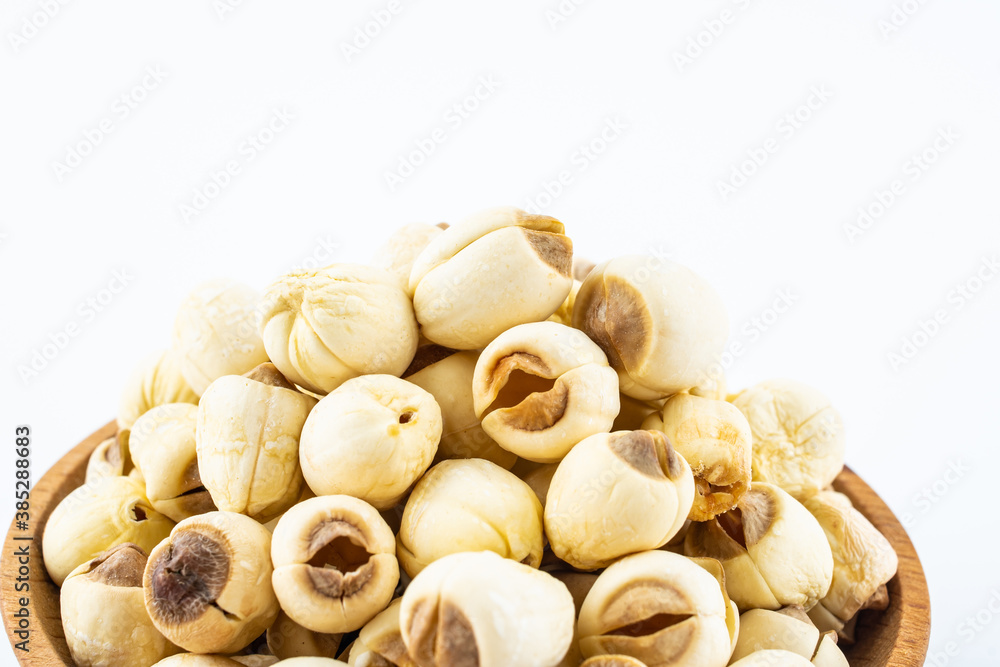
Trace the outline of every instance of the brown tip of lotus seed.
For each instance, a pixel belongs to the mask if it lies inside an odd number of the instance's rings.
[[[442,667],[479,667],[479,656],[474,631],[468,619],[458,607],[446,601],[440,606],[441,620],[436,645],[436,663]]]
[[[456,353],[456,350],[435,344],[430,344],[419,347],[409,366],[401,377],[404,379]]]
[[[200,617],[206,608],[215,602],[229,578],[230,566],[228,551],[214,537],[192,530],[180,532],[171,538],[167,548],[153,565],[150,580],[153,612],[168,623],[181,624],[193,621]]]
[[[275,365],[269,362],[265,362],[257,366],[252,370],[245,373],[243,377],[268,385],[297,391],[296,387],[285,378]]]
[[[436,600],[423,599],[414,605],[413,612],[409,627],[410,643],[409,647],[411,656],[418,664],[435,664],[435,641],[438,631],[438,610]]]
[[[648,356],[651,342],[652,319],[646,307],[642,294],[626,281],[615,276],[604,277],[603,284],[596,287],[589,302],[585,305],[582,325],[585,332],[602,348],[609,360],[610,365],[618,371],[626,370],[640,366]]]
[[[90,563],[91,571],[85,576],[94,581],[105,585],[119,587],[142,587],[142,579],[147,560],[147,555],[139,546],[132,543],[124,543],[104,552]]]
[[[564,416],[568,403],[568,389],[563,382],[557,381],[551,390],[544,392],[535,392],[530,394],[514,407],[508,409],[502,413],[502,419],[504,423],[517,430],[532,432],[542,431],[552,427]]]
[[[678,477],[683,470],[678,456],[662,432],[638,430],[612,434],[609,440],[609,447],[617,456],[644,475],[657,479],[668,478],[672,480]]]
[[[446,222],[441,222],[436,224],[437,227],[443,230],[446,230],[450,228],[450,224]]]
[[[413,615],[410,621],[410,655],[417,664],[432,664],[441,667],[478,667],[480,663],[478,649],[473,628],[468,619],[458,607],[447,601],[443,601],[439,606],[435,600],[421,600],[414,606]]]
[[[397,629],[390,633],[373,638],[368,643],[369,649],[375,653],[378,658],[370,663],[374,667],[393,667],[398,664],[409,663],[409,655],[400,633]]]
[[[862,606],[861,609],[885,610],[888,606],[889,602],[889,596],[886,584],[881,584]]]
[[[117,436],[105,440],[98,446],[103,449],[102,454],[105,461],[112,466],[117,468],[121,466],[123,460],[122,451],[122,444]]]
[[[814,625],[803,607],[796,605],[791,605],[779,609],[777,613],[790,617],[808,624]]]
[[[777,510],[776,503],[772,495],[761,490],[751,487],[741,498],[738,504],[741,513],[743,529],[746,545],[756,544],[770,529],[776,517]]]
[[[523,229],[524,236],[539,257],[543,261],[563,276],[570,277],[572,273],[572,242],[568,237],[562,234],[536,231],[531,229]]]

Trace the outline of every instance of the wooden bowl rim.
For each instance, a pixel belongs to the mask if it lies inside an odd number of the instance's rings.
[[[26,535],[16,529],[16,520],[12,522],[5,538],[0,568],[0,581],[3,585],[0,601],[5,629],[12,648],[19,639],[14,636],[14,612],[20,608],[19,599],[25,595],[15,591],[18,564],[14,552],[17,547],[29,544],[32,551],[28,610],[32,623],[29,653],[14,652],[20,665],[47,667],[73,665],[63,635],[58,606],[58,589],[48,577],[42,558],[42,535],[49,515],[56,504],[83,482],[87,461],[98,444],[113,436],[118,428],[113,420],[89,436],[58,460],[31,489],[30,500],[33,541],[15,540]],[[852,667],[921,667],[926,659],[930,629],[930,604],[926,579],[915,549],[904,528],[886,504],[856,473],[846,466],[834,484],[834,489],[849,496],[857,509],[878,527],[896,550],[899,560],[899,571],[890,583],[890,608],[883,612],[865,612],[861,625],[884,626],[891,622],[898,624],[899,633],[891,646],[880,646],[879,655],[852,656],[850,647],[844,647]]]

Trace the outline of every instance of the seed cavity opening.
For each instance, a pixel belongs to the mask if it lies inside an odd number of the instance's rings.
[[[147,510],[139,505],[132,506],[131,512],[133,519],[137,522],[141,522],[147,520]]]
[[[745,536],[742,511],[737,507],[716,517],[720,526],[727,535],[745,549],[747,548],[747,541]]]
[[[515,352],[498,359],[487,375],[488,381],[488,395],[492,397],[490,408],[497,409],[514,406],[528,394],[538,391],[548,391],[554,382],[553,373],[547,364],[539,356],[526,352]]]
[[[691,614],[677,614],[659,613],[644,619],[615,629],[603,634],[606,636],[610,635],[632,637],[641,637],[653,635],[667,628],[671,627],[691,618]]]
[[[408,411],[401,413],[398,419],[399,424],[403,425],[410,423],[413,419],[415,415],[415,411]]]
[[[568,406],[569,391],[564,383],[556,381],[552,389],[544,392],[535,392],[530,394],[514,407],[507,410],[503,415],[503,421],[513,429],[529,432],[543,431],[552,427],[563,418]]]
[[[366,548],[347,535],[339,535],[318,549],[313,557],[308,561],[308,565],[322,569],[333,569],[345,574],[353,573],[368,563],[372,555]]]

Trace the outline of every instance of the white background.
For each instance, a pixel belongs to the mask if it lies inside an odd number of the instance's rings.
[[[988,263],[1000,258],[996,189],[1000,107],[1000,4],[986,0],[743,1],[678,2],[583,0],[568,17],[556,14],[559,2],[400,0],[397,14],[357,53],[344,50],[388,2],[241,2],[228,12],[223,2],[68,2],[45,16],[42,1],[7,0],[0,11],[0,239],[2,418],[0,426],[0,489],[13,489],[14,426],[29,423],[34,431],[33,475],[36,480],[64,452],[114,415],[123,381],[140,357],[167,344],[176,306],[193,286],[213,276],[235,277],[259,288],[293,265],[367,259],[392,228],[411,221],[454,221],[486,205],[535,203],[564,221],[580,255],[596,259],[624,253],[663,253],[697,270],[721,291],[742,349],[729,368],[731,389],[780,375],[797,378],[828,393],[848,426],[848,461],[907,522],[929,577],[933,611],[932,651],[958,652],[933,664],[998,664],[1000,622],[986,606],[1000,591],[996,567],[996,471],[1000,468],[997,376],[1000,285]],[[402,183],[390,188],[385,175],[428,140],[435,150]],[[767,146],[775,150],[725,199],[718,189],[745,160]],[[898,179],[897,196],[860,234],[845,230]],[[258,151],[246,142],[270,123],[276,109],[294,117]],[[225,188],[211,188],[212,176],[233,160],[240,169]],[[783,289],[794,304],[777,318],[768,310]],[[206,188],[214,197],[192,216],[181,213]],[[539,196],[563,171],[566,184],[555,198]],[[4,525],[13,515],[13,493],[0,495]],[[931,336],[917,332],[936,313],[943,317]],[[125,274],[123,291],[104,293],[117,272]],[[460,117],[451,107],[464,101],[476,109]],[[900,365],[905,338],[919,344]],[[107,131],[96,146],[86,145],[103,123]],[[912,161],[928,150],[926,171]],[[980,613],[981,630],[963,620]],[[594,140],[592,159],[579,151]]]

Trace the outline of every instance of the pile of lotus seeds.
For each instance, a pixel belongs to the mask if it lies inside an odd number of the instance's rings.
[[[399,230],[368,265],[343,263],[281,276],[262,294],[238,282],[216,281],[198,287],[179,307],[170,348],[143,361],[127,385],[120,405],[117,435],[95,449],[83,484],[54,508],[43,536],[46,570],[61,589],[62,624],[70,651],[78,666],[272,665],[386,667],[680,667],[848,665],[838,643],[851,642],[859,610],[885,608],[898,559],[887,541],[831,484],[844,465],[844,436],[840,416],[820,392],[792,380],[770,380],[728,395],[719,362],[730,328],[723,302],[706,281],[680,264],[644,256],[621,256],[596,266],[573,259],[572,244],[559,220],[507,207],[485,210],[455,225],[411,224]]]

